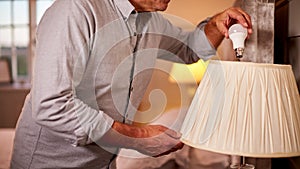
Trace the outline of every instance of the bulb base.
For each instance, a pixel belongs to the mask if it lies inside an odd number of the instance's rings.
[[[245,49],[240,47],[235,49],[236,57],[237,58],[239,59],[243,57],[244,50]]]

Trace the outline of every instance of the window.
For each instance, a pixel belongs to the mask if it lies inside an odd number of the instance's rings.
[[[4,59],[9,63],[11,75],[13,82],[30,82],[31,70],[32,64],[31,64],[34,53],[35,42],[34,39],[36,27],[46,9],[53,3],[53,0],[0,0],[0,9],[1,13],[0,18],[0,59]]]

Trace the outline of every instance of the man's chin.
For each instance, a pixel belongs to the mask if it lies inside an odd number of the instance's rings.
[[[165,5],[156,6],[155,8],[143,9],[135,9],[139,12],[152,12],[161,11],[165,11],[167,9],[168,5],[169,4],[163,4]]]

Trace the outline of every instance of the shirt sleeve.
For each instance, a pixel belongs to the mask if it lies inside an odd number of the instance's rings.
[[[192,31],[186,31],[180,28],[175,26],[162,16],[162,15],[158,13],[153,15],[156,20],[154,24],[158,23],[156,27],[160,28],[162,30],[158,30],[161,32],[163,38],[162,39],[160,47],[167,52],[163,52],[159,57],[160,58],[174,61],[174,57],[170,57],[170,55],[165,54],[169,52],[176,55],[173,56],[178,57],[175,61],[178,62],[189,63],[193,63],[200,59],[206,60],[210,58],[216,54],[216,50],[210,43],[203,29],[209,19],[203,21]]]
[[[57,136],[64,139],[74,146],[85,145],[98,140],[110,129],[114,120],[102,111],[90,105],[84,100],[77,96],[76,91],[76,86],[81,83],[81,73],[87,69],[87,62],[89,58],[89,44],[90,43],[93,29],[94,31],[92,17],[87,17],[86,12],[82,11],[83,8],[77,4],[78,1],[56,1],[46,12],[39,25],[37,32],[37,40],[35,62],[32,85],[32,115],[36,122],[40,125],[47,128]]]
[[[205,33],[204,30],[205,25],[206,25],[211,18],[210,17],[200,22],[195,29],[195,33],[194,34],[196,38],[195,37],[195,41],[191,42],[191,43],[196,45],[195,47],[196,51],[196,53],[198,53],[202,56],[199,56],[201,59],[206,60],[210,59],[213,55],[214,57],[216,53],[216,49],[212,46]],[[199,43],[203,43],[203,47],[201,51],[201,45],[197,45]],[[201,41],[203,42],[198,42]]]

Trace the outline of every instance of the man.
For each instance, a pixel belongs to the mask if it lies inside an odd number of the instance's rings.
[[[250,16],[238,8],[231,8],[211,18],[208,22],[203,22],[194,32],[184,32],[180,29],[173,26],[156,11],[165,11],[170,0],[56,0],[52,6],[47,10],[40,23],[37,32],[37,45],[32,90],[26,99],[22,114],[17,127],[11,164],[11,168],[36,168],[109,168],[120,148],[126,148],[133,149],[150,156],[161,156],[180,149],[183,145],[180,141],[180,133],[159,125],[150,125],[143,127],[139,127],[132,125],[135,113],[145,90],[150,79],[155,60],[160,58],[178,62],[191,63],[196,62],[200,57],[206,59],[215,54],[215,50],[224,37],[228,37],[228,27],[233,23],[238,22],[247,27],[250,35],[252,30]]]

